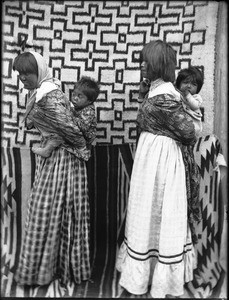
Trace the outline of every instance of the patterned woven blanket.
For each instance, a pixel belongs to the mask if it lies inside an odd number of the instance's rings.
[[[80,285],[69,284],[67,290],[63,290],[56,280],[47,286],[30,288],[17,286],[13,281],[13,275],[18,259],[23,232],[22,230],[26,211],[26,196],[29,192],[33,179],[35,164],[34,154],[29,149],[17,148],[2,148],[2,155],[2,220],[2,245],[1,258],[2,264],[1,289],[3,297],[74,297],[79,298],[88,297],[95,298],[99,297],[106,298],[115,297],[119,294],[118,279],[118,274],[115,269],[115,262],[117,249],[123,238],[126,210],[131,172],[135,150],[135,144],[124,144],[122,145],[103,145],[94,147],[92,157],[87,165],[88,171],[91,212],[91,252],[92,274],[91,280]],[[199,241],[197,245],[198,261],[198,267],[195,271],[194,280],[186,287],[191,297],[209,297],[219,281],[223,273],[223,269],[220,263],[220,245],[223,220],[223,205],[220,197],[220,173],[219,169],[221,148],[219,140],[214,136],[206,136],[198,140],[195,147],[195,156],[200,169],[201,177],[200,188],[203,219],[197,227]]]
[[[101,92],[96,103],[96,107],[98,122],[97,142],[115,144],[134,143],[136,138],[135,120],[139,106],[138,95],[140,76],[140,67],[139,62],[140,52],[145,44],[152,40],[160,39],[170,43],[177,52],[177,72],[181,69],[194,65],[200,68],[204,73],[205,81],[200,93],[204,100],[202,111],[204,118],[204,134],[213,132],[214,108],[214,93],[215,45],[216,41],[218,1],[76,1],[33,1],[21,0],[19,1],[2,1],[3,20],[3,57],[2,61],[3,69],[2,108],[4,121],[7,125],[3,128],[6,141],[10,140],[11,146],[24,145],[29,146],[31,141],[37,141],[38,137],[36,133],[24,130],[20,125],[26,106],[26,91],[22,89],[23,84],[19,82],[16,72],[12,72],[13,61],[19,51],[23,50],[27,51],[33,49],[43,55],[52,70],[52,74],[61,81],[61,86],[68,98],[71,94],[74,84],[82,75],[91,76],[101,83]]]

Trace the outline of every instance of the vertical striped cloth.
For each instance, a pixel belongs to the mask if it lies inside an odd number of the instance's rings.
[[[30,149],[12,147],[2,148],[2,198],[1,217],[2,243],[1,260],[2,264],[1,273],[1,296],[6,297],[44,297],[107,298],[116,297],[120,292],[118,284],[119,274],[115,269],[115,263],[117,250],[123,240],[124,234],[125,219],[129,188],[129,183],[135,151],[135,144],[124,144],[122,145],[97,145],[93,147],[91,159],[87,162],[88,182],[89,187],[90,217],[90,250],[91,276],[90,280],[77,285],[72,282],[68,283],[66,290],[55,280],[46,286],[31,287],[27,286],[18,286],[13,280],[13,274],[18,263],[21,241],[24,235],[23,226],[25,222],[24,214],[27,204],[25,198],[29,195],[35,172],[35,157]],[[211,295],[222,277],[223,271],[220,262],[220,246],[223,218],[223,211],[219,179],[219,170],[213,171],[217,166],[219,158],[222,154],[219,139],[212,134],[199,139],[195,147],[195,157],[201,172],[200,193],[203,218],[197,229],[199,240],[197,245],[198,267],[195,272],[193,281],[186,286],[191,298],[200,296],[205,298]]]

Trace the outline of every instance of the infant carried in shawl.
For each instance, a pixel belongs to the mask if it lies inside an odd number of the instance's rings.
[[[92,79],[88,77],[84,76],[74,85],[73,95],[70,104],[70,114],[73,120],[79,128],[82,133],[86,143],[82,150],[80,148],[81,158],[88,160],[90,155],[90,148],[92,143],[95,138],[96,126],[96,121],[94,101],[96,101],[99,94],[99,87],[97,83]],[[45,147],[33,147],[32,150],[35,153],[43,157],[49,157],[54,149],[64,143],[64,138],[60,136],[60,132],[54,132],[50,126],[54,120],[49,118],[46,114],[43,119],[43,122],[45,118],[47,122],[47,131],[42,132],[46,139]],[[74,148],[68,147],[67,148],[69,151],[74,153]],[[43,91],[46,87],[44,82],[42,87]],[[39,99],[39,93],[37,98]]]

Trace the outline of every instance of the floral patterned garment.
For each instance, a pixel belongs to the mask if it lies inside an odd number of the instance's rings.
[[[90,148],[88,147],[82,131],[74,117],[72,112],[70,108],[70,103],[64,94],[60,89],[55,89],[57,90],[52,91],[43,97],[39,102],[35,102],[27,118],[27,123],[31,129],[32,125],[40,131],[43,138],[47,137],[47,133],[60,136],[63,138],[63,143],[61,146],[78,157],[84,160],[88,160],[90,157]],[[93,126],[90,132],[91,136],[95,139],[96,131],[96,126]],[[89,124],[90,119],[88,119]]]

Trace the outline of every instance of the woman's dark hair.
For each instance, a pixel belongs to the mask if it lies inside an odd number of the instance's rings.
[[[13,70],[16,71],[17,71],[22,74],[28,73],[35,74],[38,76],[38,67],[37,62],[33,54],[29,52],[25,52],[20,54],[15,58],[15,59],[13,63]]]
[[[175,70],[177,61],[176,58],[176,52],[168,43],[164,42],[161,40],[156,40],[150,42],[143,47],[141,55],[142,60],[147,62],[148,66],[147,71],[148,78],[153,81],[159,78],[161,78],[166,82],[174,82],[175,80]]]
[[[179,71],[176,81],[176,86],[179,90],[180,88],[181,82],[184,81],[193,83],[197,84],[197,94],[201,90],[204,80],[202,72],[196,67],[192,66],[188,67],[190,68],[183,69]]]
[[[86,95],[90,102],[95,102],[100,92],[100,89],[98,83],[94,80],[89,77],[85,76],[82,76],[79,81],[75,83],[74,88],[78,88]]]

